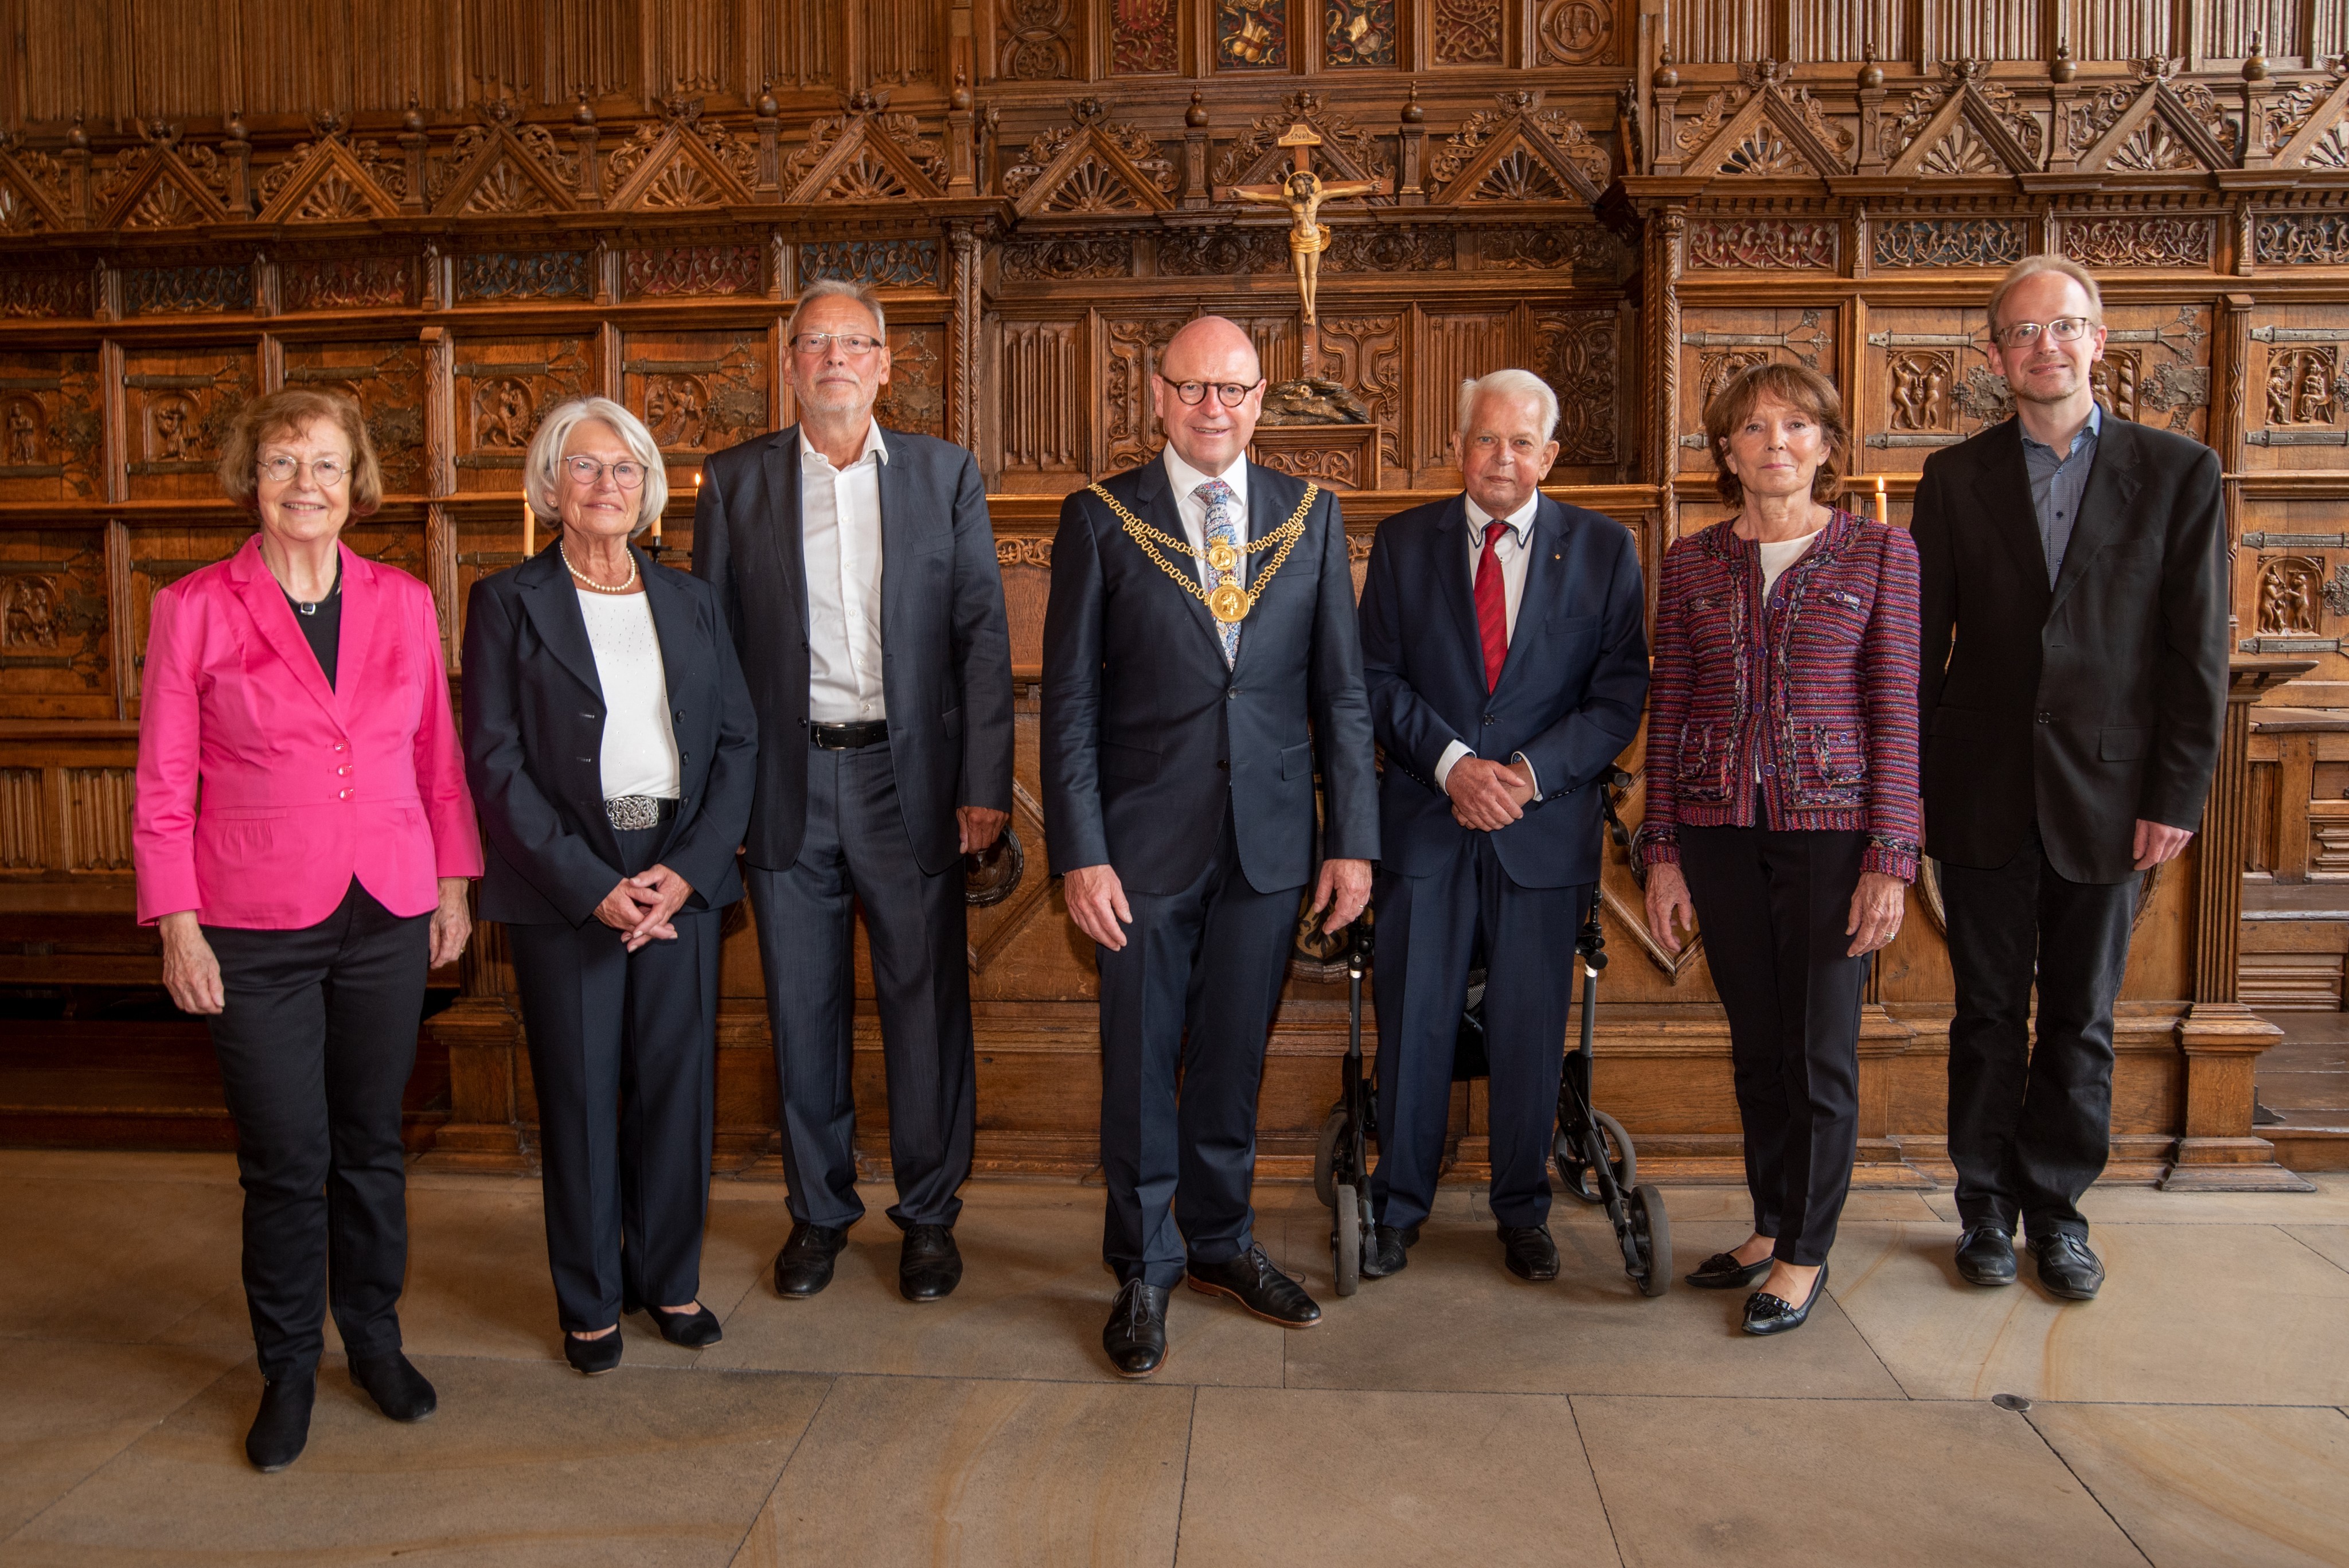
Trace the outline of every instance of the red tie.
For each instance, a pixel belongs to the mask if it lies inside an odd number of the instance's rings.
[[[1488,691],[1495,688],[1507,654],[1508,641],[1504,570],[1496,556],[1496,543],[1510,525],[1502,519],[1486,524],[1484,543],[1475,579],[1474,589]]]

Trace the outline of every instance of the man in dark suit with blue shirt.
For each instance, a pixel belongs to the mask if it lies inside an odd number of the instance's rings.
[[[1345,534],[1335,496],[1246,460],[1265,391],[1259,361],[1247,333],[1213,316],[1192,321],[1166,345],[1152,384],[1157,417],[1169,442],[1160,458],[1068,497],[1055,542],[1045,633],[1040,735],[1049,854],[1074,922],[1098,945],[1102,1053],[1102,1163],[1108,1190],[1102,1249],[1121,1284],[1102,1344],[1121,1376],[1147,1376],[1164,1362],[1168,1293],[1181,1280],[1289,1328],[1317,1323],[1319,1308],[1255,1242],[1250,1206],[1257,1100],[1268,1036],[1308,883],[1330,930],[1350,923],[1366,905],[1378,844],[1371,742]],[[1314,881],[1317,763],[1323,792],[1319,882]]]
[[[1387,758],[1380,795],[1382,862],[1375,890],[1380,1160],[1371,1183],[1377,1229],[1361,1272],[1371,1279],[1399,1272],[1433,1204],[1448,1118],[1454,1049],[1475,954],[1485,958],[1483,1018],[1490,1073],[1491,1203],[1508,1269],[1531,1281],[1555,1278],[1558,1258],[1547,1227],[1549,1163],[1574,965],[1572,950],[1599,873],[1599,780],[1637,732],[1649,680],[1641,576],[1633,537],[1612,519],[1544,498],[1537,489],[1557,456],[1556,394],[1531,372],[1507,369],[1462,385],[1454,447],[1465,493],[1394,515],[1379,527],[1361,605],[1363,655],[1376,737]]]

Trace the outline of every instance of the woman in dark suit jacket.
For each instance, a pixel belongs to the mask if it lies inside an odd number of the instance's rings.
[[[1672,545],[1661,569],[1645,771],[1647,815],[1636,842],[1651,934],[1669,952],[1701,919],[1709,967],[1727,1014],[1754,1232],[1687,1277],[1694,1286],[1729,1290],[1764,1282],[1744,1303],[1744,1332],[1765,1335],[1801,1326],[1821,1291],[1857,1149],[1857,1044],[1868,957],[1896,936],[1920,847],[1917,729],[1919,566],[1909,535],[1831,506],[1850,442],[1838,395],[1822,375],[1795,364],[1764,364],[1735,377],[1710,401],[1705,417],[1722,497],[1738,514]]]
[[[667,503],[663,459],[643,423],[607,399],[565,403],[548,415],[525,458],[524,487],[534,512],[561,520],[554,546],[471,588],[464,642],[464,736],[467,768],[489,846],[480,913],[507,925],[539,1103],[546,1230],[567,1360],[588,1376],[613,1370],[622,1358],[618,1317],[646,1305],[669,1342],[698,1349],[719,1340],[719,1324],[696,1299],[712,1147],[713,1059],[721,909],[743,895],[736,863],[754,787],[755,719],[716,595],[704,582],[659,566],[627,543]]]

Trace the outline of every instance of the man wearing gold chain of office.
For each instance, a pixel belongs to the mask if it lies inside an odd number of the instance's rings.
[[[1330,930],[1348,925],[1365,907],[1379,842],[1371,737],[1343,522],[1334,494],[1247,461],[1266,387],[1251,339],[1231,321],[1208,316],[1186,325],[1164,349],[1151,387],[1167,447],[1157,459],[1069,496],[1056,538],[1044,642],[1041,739],[1048,850],[1074,921],[1097,944],[1102,1049],[1102,1160],[1107,1192],[1103,1251],[1122,1286],[1102,1338],[1112,1366],[1124,1376],[1148,1376],[1165,1358],[1168,1295],[1182,1280],[1288,1327],[1311,1326],[1319,1309],[1256,1244],[1249,1205],[1257,1097],[1268,1031],[1307,884]]]

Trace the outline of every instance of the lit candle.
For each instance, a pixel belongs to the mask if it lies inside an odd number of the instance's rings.
[[[1876,520],[1881,524],[1889,524],[1889,504],[1886,478],[1878,474],[1875,479],[1875,502]]]
[[[534,554],[534,513],[525,497],[523,509],[522,556],[526,560]]]

